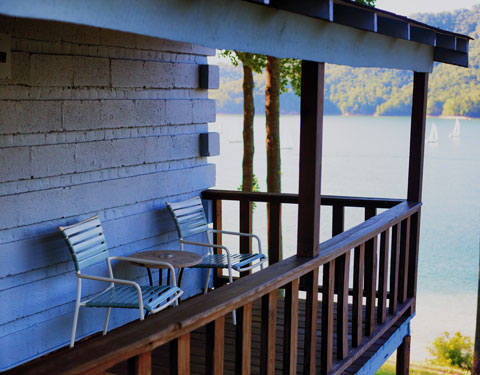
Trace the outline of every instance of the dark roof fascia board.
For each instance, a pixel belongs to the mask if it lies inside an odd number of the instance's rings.
[[[259,3],[306,16],[328,20],[343,25],[363,30],[430,45],[443,50],[433,56],[442,56],[442,60],[438,60],[434,57],[435,61],[450,63],[466,67],[468,66],[468,41],[474,39],[469,36],[445,30],[387,11],[347,0],[307,0],[303,1],[275,0],[266,1],[256,0],[244,0],[251,2]],[[455,58],[449,59],[444,58],[446,50],[466,54],[467,63],[465,65],[465,55],[460,60],[455,53],[451,54]],[[317,11],[321,8],[322,12]]]
[[[434,61],[455,65],[463,67],[468,67],[468,55],[469,54],[440,47],[434,47]]]

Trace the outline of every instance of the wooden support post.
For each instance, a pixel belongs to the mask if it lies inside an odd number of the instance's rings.
[[[318,268],[306,275],[301,279],[302,287],[306,292],[305,324],[304,360],[303,373],[306,375],[312,375],[316,373],[316,350],[317,328],[318,294],[318,278],[319,272]]]
[[[174,340],[170,341],[170,374],[175,375],[190,375],[190,333],[187,333]]]
[[[240,226],[239,231],[242,233],[252,233],[252,202],[250,201],[240,200]],[[252,241],[251,237],[241,236],[239,238],[239,245],[240,253],[244,254],[248,254],[252,253]],[[247,276],[245,275],[251,274],[251,270],[249,271],[241,272],[240,277]]]
[[[335,270],[335,260],[323,265],[323,285],[322,308],[322,331],[321,340],[322,338],[321,347],[321,374],[327,374],[331,368],[333,363],[333,347],[334,325],[334,292]]]
[[[417,282],[418,264],[419,242],[420,228],[420,224],[421,210],[415,214],[411,216],[410,230],[409,257],[409,275],[407,297],[416,297]],[[415,299],[411,309],[411,314],[415,313],[416,307],[416,299]]]
[[[396,374],[399,375],[408,375],[409,373],[410,354],[410,350],[411,336],[409,335],[404,337],[402,344],[398,347],[397,351]]]
[[[299,288],[299,279],[295,279],[286,286],[284,321],[283,360],[283,373],[286,375],[296,373],[297,365],[297,354],[298,332],[298,318],[299,312],[298,308],[299,304],[298,298]]]
[[[260,373],[267,375],[275,375],[275,352],[276,330],[277,295],[277,290],[275,290],[262,297],[262,304],[261,335],[260,362]]]
[[[128,373],[131,375],[152,375],[151,358],[151,352],[149,351],[129,359],[128,362]]]
[[[252,323],[252,304],[248,303],[237,310],[236,340],[235,361],[235,375],[250,375],[251,371],[251,345]]]
[[[219,375],[223,375],[224,355],[224,338],[225,320],[225,316],[222,316],[207,325],[207,341],[206,348],[207,352],[206,361],[206,374]]]
[[[363,330],[363,289],[365,246],[364,244],[356,247],[354,251],[354,265],[353,296],[352,319],[352,345],[354,348],[360,346],[362,342]]]
[[[323,115],[324,93],[324,74],[325,64],[303,60],[302,65],[300,131],[299,190],[297,256],[314,257],[319,254],[320,230],[320,207],[322,148]]]
[[[281,203],[277,202],[267,203],[268,219],[268,259],[269,265],[279,262],[282,258],[282,253],[281,255],[282,247],[281,218]]]
[[[408,184],[407,200],[419,202],[422,198],[422,186],[423,174],[424,154],[425,132],[427,101],[428,85],[428,73],[420,73],[414,72],[413,83],[412,111],[411,122],[410,145]]]
[[[218,230],[222,230],[222,200],[212,200],[213,214],[213,228]],[[223,285],[222,278],[221,280],[222,270],[220,269],[213,269],[213,279],[214,287],[217,288]],[[222,245],[222,233],[215,233],[213,240],[215,244]],[[221,249],[214,249],[214,254],[221,254]]]

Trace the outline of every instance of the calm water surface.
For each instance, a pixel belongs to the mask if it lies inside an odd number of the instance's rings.
[[[418,288],[419,297],[416,317],[412,326],[412,355],[414,360],[422,360],[426,357],[425,347],[443,332],[460,330],[463,334],[473,336],[474,332],[480,232],[480,120],[461,120],[460,138],[452,138],[448,136],[454,127],[455,119],[427,119],[427,138],[433,122],[437,125],[439,138],[438,143],[426,143],[423,188],[422,227],[421,231]],[[393,198],[406,198],[410,118],[406,117],[352,117],[326,116],[324,124],[323,162],[322,173],[322,194]],[[221,155],[210,160],[218,166],[216,188],[235,189],[241,184],[243,147],[242,140],[242,115],[218,115],[216,124],[210,124],[210,131],[221,132]],[[299,116],[281,116],[282,172],[282,192],[298,192],[298,172]],[[262,191],[266,191],[265,116],[257,116],[255,123],[255,171]],[[296,207],[283,205],[283,225],[284,257],[295,254],[296,232]],[[266,210],[264,204],[257,204],[254,216],[254,228],[266,245]],[[321,242],[329,238],[331,209],[322,207],[322,221]],[[351,208],[347,211],[346,226],[350,227],[362,221],[363,211]],[[238,228],[237,214],[224,217],[224,227]],[[237,210],[234,203],[224,204],[225,210]]]

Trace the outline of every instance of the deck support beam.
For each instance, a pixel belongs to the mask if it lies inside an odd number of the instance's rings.
[[[324,78],[325,64],[303,60],[302,64],[300,130],[299,188],[298,221],[297,256],[314,257],[319,254],[320,230],[320,204],[321,182],[322,147],[324,88]]]
[[[396,374],[399,375],[409,375],[410,353],[410,347],[411,337],[412,336],[408,335],[403,338],[402,344],[398,347],[397,351]]]

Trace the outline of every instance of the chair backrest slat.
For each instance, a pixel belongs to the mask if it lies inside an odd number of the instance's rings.
[[[193,235],[205,232],[208,228],[208,225],[202,202],[199,196],[186,201],[174,203],[167,203],[167,206],[174,220],[177,230],[179,238],[184,238]]]
[[[71,252],[76,271],[80,271],[81,269],[106,259],[109,255],[108,248],[100,221],[97,216],[95,216],[81,222],[65,227],[60,227]]]

